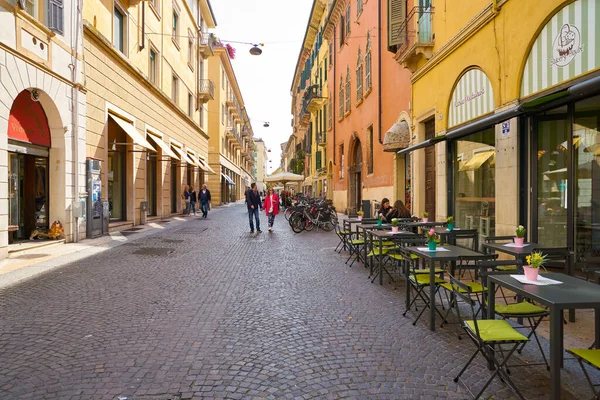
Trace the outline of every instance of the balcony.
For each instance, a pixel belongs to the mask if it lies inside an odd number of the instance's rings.
[[[432,30],[432,19],[433,7],[421,7],[417,6],[412,9],[407,16],[406,20],[400,25],[398,34],[400,42],[395,57],[400,64],[414,73],[422,62],[426,61],[432,57],[434,44],[434,38]]]
[[[315,112],[319,110],[323,105],[326,99],[325,97],[322,97],[322,91],[319,85],[313,85],[308,87],[305,91],[303,98],[303,105],[310,113]]]
[[[226,99],[225,103],[229,110],[230,110],[236,106],[236,100],[235,95],[233,92],[229,91],[228,93],[227,91]]]
[[[210,100],[214,100],[214,85],[212,81],[208,79],[199,79],[198,98],[198,102],[201,104],[207,103]]]
[[[199,32],[199,49],[201,56],[205,59],[209,58],[209,57],[214,55],[215,36],[211,33],[205,32]]]
[[[326,133],[324,132],[320,133],[318,133],[316,138],[317,146],[322,146],[322,147],[326,146]]]

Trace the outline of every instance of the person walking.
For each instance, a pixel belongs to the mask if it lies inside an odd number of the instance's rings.
[[[264,206],[265,211],[266,209],[266,214],[268,218],[268,231],[271,232],[273,231],[273,226],[275,217],[279,211],[279,197],[272,188],[269,188],[265,199]]]
[[[206,184],[202,184],[202,189],[198,194],[198,196],[200,204],[200,211],[201,211],[203,215],[202,216],[203,218],[207,218],[208,213],[209,209],[209,205],[211,201],[211,194],[209,190],[207,188]]]
[[[253,216],[256,221],[256,229],[258,233],[261,233],[260,226],[260,222],[259,209],[262,209],[261,199],[256,187],[256,183],[252,183],[250,190],[247,191],[246,198],[246,202],[248,210],[249,221],[251,233],[254,233],[254,229]]]
[[[192,211],[195,217],[196,215],[196,211],[197,195],[192,186],[191,185],[189,190],[190,194],[190,213],[187,214],[190,215]]]
[[[190,196],[189,187],[190,186],[186,185],[183,192],[182,197],[184,199],[185,203],[185,207],[184,216],[188,216],[190,212],[190,204],[191,200]]]

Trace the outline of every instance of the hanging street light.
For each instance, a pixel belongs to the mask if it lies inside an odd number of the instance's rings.
[[[266,128],[270,126],[270,123],[268,122],[264,122],[263,127],[264,127]]]
[[[258,44],[252,44],[253,47],[249,50],[249,51],[251,55],[255,55],[257,56],[262,54],[262,50],[257,46],[264,46],[263,42]]]

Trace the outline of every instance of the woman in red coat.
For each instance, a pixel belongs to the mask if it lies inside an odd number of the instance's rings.
[[[269,232],[273,232],[273,225],[275,217],[279,211],[279,198],[272,188],[269,188],[266,196],[264,200],[264,209],[268,218],[268,228]]]

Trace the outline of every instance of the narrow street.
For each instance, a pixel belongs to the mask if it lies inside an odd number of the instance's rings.
[[[277,217],[274,233],[267,233],[266,219],[261,212],[263,233],[250,234],[243,202],[211,211],[208,219],[194,218],[141,240],[130,241],[111,250],[0,291],[0,399],[30,398],[35,399],[133,399],[270,398],[372,398],[405,399],[468,398],[466,390],[451,381],[475,349],[466,337],[459,341],[452,326],[430,332],[422,320],[413,327],[411,318],[403,317],[404,284],[371,285],[367,272],[360,264],[348,269],[344,255],[333,252],[338,240],[334,232],[292,232],[282,214]],[[513,376],[528,398],[547,398],[548,375],[543,367],[520,368]],[[576,364],[571,361],[564,372],[564,388],[581,390],[582,397],[590,393],[579,375],[572,377]],[[515,395],[496,378],[487,393],[495,399],[510,398]],[[480,359],[467,375],[470,383],[480,382],[490,375]],[[565,392],[563,398],[579,397]]]

